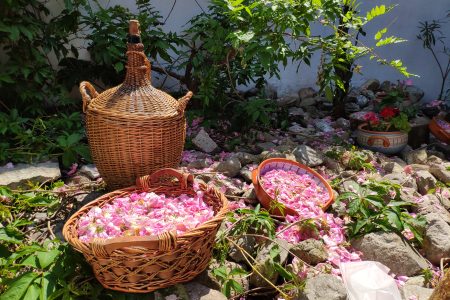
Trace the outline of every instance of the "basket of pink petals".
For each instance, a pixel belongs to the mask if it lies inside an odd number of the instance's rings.
[[[217,190],[202,183],[194,182],[192,175],[181,173],[173,169],[162,169],[150,175],[138,178],[135,186],[111,192],[84,206],[67,220],[62,232],[66,239],[77,251],[81,252],[93,268],[96,277],[104,287],[123,292],[144,293],[191,280],[208,266],[216,233],[228,210],[228,203],[224,195]]]
[[[326,180],[315,171],[308,167],[299,163],[287,159],[279,158],[274,158],[263,161],[252,173],[252,180],[255,190],[256,195],[263,207],[267,209],[272,214],[281,216],[290,215],[298,215],[297,211],[300,211],[305,202],[311,202],[325,210],[331,205],[334,200],[334,195],[331,187]]]

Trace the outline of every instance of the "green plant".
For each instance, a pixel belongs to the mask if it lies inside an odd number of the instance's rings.
[[[234,124],[238,124],[247,127],[251,127],[256,124],[260,124],[267,127],[271,124],[271,113],[275,112],[276,107],[273,101],[267,99],[261,98],[251,98],[249,99],[238,103],[236,108],[234,109],[233,122]]]
[[[445,41],[446,38],[442,30],[442,26],[446,26],[446,22],[442,20],[433,20],[429,21],[419,22],[419,28],[420,32],[416,37],[423,42],[423,48],[428,50],[432,53],[433,58],[437,65],[441,76],[441,84],[439,93],[437,99],[444,100],[444,90],[446,83],[448,77],[450,73],[450,49],[446,46]],[[440,60],[437,54],[440,52],[436,48],[436,42],[440,43],[442,47],[441,53],[445,56],[444,61]],[[447,14],[447,18],[449,17]]]
[[[351,220],[347,227],[347,233],[350,238],[354,238],[368,233],[378,231],[394,232],[401,234],[406,229],[412,232],[416,241],[422,244],[422,235],[421,231],[426,222],[423,216],[412,217],[406,209],[413,204],[403,201],[400,195],[400,186],[386,181],[377,182],[373,181],[367,181],[359,186],[354,191],[343,193],[337,198],[337,202],[343,201],[347,206],[347,213]]]
[[[229,270],[224,266],[221,266],[213,270],[213,273],[218,280],[222,283],[222,291],[224,295],[228,298],[232,297],[233,290],[235,294],[240,294],[244,292],[242,285],[235,280],[235,276],[244,276],[248,274],[244,269],[240,268],[236,268]]]

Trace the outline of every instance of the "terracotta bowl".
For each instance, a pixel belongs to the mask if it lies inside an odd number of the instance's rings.
[[[450,133],[449,129],[450,127],[450,123],[442,119],[438,119],[437,117],[433,118],[429,124],[430,131],[432,132],[434,136],[443,142],[447,143],[448,145],[450,142]]]
[[[268,195],[261,183],[261,177],[269,171],[276,169],[280,169],[288,171],[290,170],[295,172],[300,175],[307,173],[312,177],[313,177],[315,182],[327,190],[329,197],[324,202],[322,207],[324,211],[334,202],[334,194],[331,187],[325,179],[320,174],[308,167],[299,163],[283,158],[274,158],[263,161],[252,173],[252,180],[255,190],[256,195],[262,206],[270,212],[271,214],[279,216],[290,215],[299,215],[296,211],[289,207],[285,206],[284,209],[284,213],[277,208],[272,207],[273,198]]]
[[[358,126],[357,137],[357,142],[363,147],[373,151],[377,151],[386,154],[396,154],[404,149],[408,142],[408,134],[404,132],[398,131],[388,132],[384,132],[374,131],[366,129],[367,123]]]

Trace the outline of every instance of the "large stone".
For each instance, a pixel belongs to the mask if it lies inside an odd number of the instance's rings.
[[[209,153],[213,152],[218,146],[217,145],[210,137],[206,131],[202,128],[198,133],[192,140],[192,143],[200,150],[204,152]]]
[[[416,190],[417,190],[417,185],[415,179],[410,176],[408,176],[404,173],[393,173],[383,176],[383,180],[387,180],[400,185],[404,187],[412,188]]]
[[[49,181],[53,181],[61,177],[61,173],[58,162],[46,162],[30,165],[32,164],[17,164],[12,168],[4,167],[0,167],[0,186],[7,186],[11,188],[24,187],[30,182],[35,183],[41,183]]]
[[[391,173],[403,173],[404,169],[400,164],[394,161],[390,161],[382,164],[382,168],[384,169],[386,173],[390,174]]]
[[[210,164],[208,160],[206,159],[199,159],[194,161],[193,161],[189,163],[187,167],[190,168],[196,169],[200,169],[207,168]]]
[[[228,298],[220,292],[216,290],[210,288],[196,282],[190,282],[185,284],[179,284],[163,289],[158,290],[152,295],[148,297],[148,299],[157,300],[183,300],[187,299],[192,300],[225,300]]]
[[[293,153],[295,156],[297,161],[310,167],[312,167],[320,165],[323,163],[323,159],[321,154],[312,148],[306,145],[300,145],[294,149]]]
[[[303,98],[298,105],[298,107],[303,108],[305,108],[309,106],[313,106],[316,105],[317,101],[316,97],[309,97],[307,98]]]
[[[434,165],[430,168],[429,172],[433,175],[440,181],[446,184],[449,183],[450,183],[450,172],[449,165]]]
[[[299,96],[295,94],[291,94],[293,95],[286,95],[277,99],[276,100],[277,105],[281,107],[285,107],[294,105],[299,99]]]
[[[436,186],[437,181],[430,172],[426,171],[420,171],[416,172],[416,181],[418,189],[419,192],[423,195],[427,194],[427,192],[431,189],[435,188]]]
[[[79,172],[89,177],[90,179],[95,180],[99,178],[100,176],[100,174],[98,170],[95,165],[91,164],[87,164],[89,165],[84,165],[80,168]]]
[[[260,161],[260,159],[258,155],[254,155],[246,152],[238,152],[232,155],[237,158],[238,158],[241,163],[242,166],[244,166],[251,163],[259,163]]]
[[[252,183],[252,171],[251,171],[247,168],[245,167],[240,170],[239,175],[243,178],[246,183]]]
[[[347,292],[342,280],[335,276],[330,274],[321,274],[317,276],[307,279],[305,288],[301,293],[297,300],[343,300],[347,299]]]
[[[408,300],[414,299],[415,300],[428,300],[433,292],[433,289],[422,287],[415,285],[406,285],[401,288],[401,292],[403,297],[403,299]]]
[[[379,80],[375,79],[369,79],[360,86],[361,90],[368,90],[375,91],[379,89],[380,88],[380,84]]]
[[[423,247],[425,251],[425,257],[429,259],[434,265],[439,265],[441,258],[450,257],[450,225],[444,221],[444,220],[439,214],[435,213],[431,213],[426,215],[427,222],[424,239]]]
[[[408,164],[426,164],[428,157],[427,153],[425,149],[421,149],[417,150],[411,151],[405,153],[404,156],[404,158]]]
[[[411,169],[415,172],[420,171],[428,171],[430,170],[430,166],[421,164],[412,164],[410,165],[409,165]]]
[[[409,86],[406,86],[405,90],[407,93],[409,97],[409,100],[413,102],[411,103],[415,103],[419,101],[423,98],[424,94],[424,91],[418,87],[413,85]]]
[[[258,275],[257,272],[253,272],[250,276],[250,282],[251,286],[256,287],[267,287],[271,285],[264,279],[266,279],[275,284],[279,276],[278,272],[273,268],[272,259],[270,253],[273,247],[277,246],[279,250],[279,253],[273,260],[282,265],[285,263],[288,257],[288,251],[290,248],[289,244],[285,240],[275,239],[275,243],[269,242],[262,246],[259,251],[255,259],[256,261],[254,267],[264,278]]]
[[[262,143],[257,143],[256,146],[260,151],[267,151],[272,150],[277,146],[274,143],[270,142],[260,142]]]
[[[306,113],[305,112],[302,108],[298,107],[290,107],[288,110],[288,115],[291,116],[302,116]]]
[[[231,157],[231,158],[219,163],[216,168],[216,171],[224,174],[229,177],[234,177],[238,175],[241,168],[241,164],[239,159],[235,157]]]
[[[328,257],[328,254],[325,247],[323,242],[318,240],[312,239],[309,239],[302,241],[293,247],[291,250],[292,253],[305,262],[311,265],[315,265],[322,262],[326,261]]]
[[[234,262],[239,263],[246,263],[246,254],[243,253],[238,247],[242,248],[242,250],[246,252],[252,256],[254,256],[257,245],[255,237],[246,235],[236,240],[235,242],[237,246],[233,245],[230,247],[229,252],[229,256]],[[252,259],[247,257],[247,259],[251,260]]]
[[[363,252],[363,259],[377,261],[389,267],[394,274],[401,275],[410,276],[418,274],[424,269],[428,267],[427,261],[421,256],[403,239],[398,235],[394,233],[377,232],[367,234],[362,237],[351,242],[352,246],[357,250]]]
[[[311,98],[315,96],[316,95],[316,91],[312,88],[311,87],[307,87],[305,88],[301,88],[298,92],[298,97],[302,100],[306,98]]]
[[[413,207],[413,211],[419,214],[424,216],[431,213],[435,213],[440,215],[440,216],[445,222],[450,223],[450,214],[446,209],[441,203],[441,202],[436,196],[432,194],[421,196],[419,201],[415,201],[418,203],[414,206]]]
[[[366,96],[362,95],[358,95],[356,98],[356,103],[360,106],[358,107],[363,108],[368,105],[369,101],[369,100]]]

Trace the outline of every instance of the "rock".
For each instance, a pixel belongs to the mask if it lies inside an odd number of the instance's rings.
[[[405,285],[413,285],[423,287],[425,287],[426,283],[425,278],[423,275],[421,275],[417,276],[409,277],[405,283]]]
[[[288,95],[281,97],[276,100],[277,105],[280,107],[285,107],[294,105],[299,99],[298,95],[294,94],[290,95]]]
[[[375,92],[371,90],[367,90],[363,89],[362,91],[361,89],[361,94],[365,96],[370,100],[374,100],[376,97]]]
[[[240,170],[241,170],[241,164],[239,159],[235,157],[231,157],[231,158],[221,162],[217,165],[216,170],[218,172],[220,172],[229,177],[234,177],[238,175]]]
[[[273,247],[277,246],[279,250],[279,254],[273,259],[282,265],[286,262],[288,255],[289,245],[286,241],[279,239],[275,239],[275,243],[269,242],[263,245],[259,251],[255,259],[256,261],[254,268],[260,273],[267,279],[273,283],[275,283],[279,276],[278,272],[273,268],[271,261],[270,252]],[[262,278],[254,271],[250,276],[250,285],[256,287],[265,287],[270,286],[268,282]]]
[[[275,85],[268,83],[265,86],[265,94],[267,98],[272,99],[277,99],[277,89]]]
[[[316,105],[317,101],[318,100],[314,97],[307,97],[309,98],[305,98],[301,99],[299,104],[298,105],[297,103],[298,107],[302,108],[310,106],[312,106]]]
[[[4,167],[0,167],[0,186],[7,186],[14,189],[23,186],[21,187],[27,186],[27,182],[40,183],[49,181],[53,181],[61,177],[61,173],[58,162],[46,162],[35,164],[18,164],[13,168]]]
[[[298,92],[298,96],[300,99],[301,100],[308,98],[311,98],[315,96],[316,95],[316,91],[312,88],[310,87],[306,87],[308,88],[301,88]]]
[[[385,92],[389,92],[391,90],[391,86],[394,85],[389,81],[387,80],[382,82],[379,89]]]
[[[367,90],[376,91],[380,88],[380,84],[379,80],[375,79],[369,79],[360,86],[361,90]]]
[[[426,171],[419,171],[417,172],[416,173],[416,181],[419,193],[423,195],[425,195],[428,191],[429,190],[435,188],[437,180],[436,180],[430,172]]]
[[[296,123],[295,122],[292,126],[288,127],[288,131],[292,133],[301,134],[305,128],[300,125]]]
[[[430,170],[430,166],[426,165],[418,164],[412,164],[410,165],[411,169],[415,172],[420,171],[428,171]]]
[[[204,152],[209,153],[213,152],[218,146],[217,145],[210,137],[206,131],[202,128],[196,136],[192,139],[192,143],[200,150]]]
[[[251,163],[259,163],[260,161],[260,159],[258,155],[254,155],[249,153],[243,152],[238,152],[233,155],[233,156],[237,158],[241,163],[242,166],[244,166]]]
[[[200,160],[196,160],[189,163],[187,167],[191,169],[201,169],[209,167],[210,164],[209,163],[207,159],[198,159]]]
[[[424,91],[418,87],[413,85],[411,85],[405,87],[405,90],[409,97],[409,100],[413,102],[411,103],[416,103],[422,99],[424,95]]]
[[[335,125],[339,128],[345,129],[349,129],[350,127],[350,121],[344,118],[339,118],[335,121]]]
[[[360,111],[360,108],[358,104],[350,102],[346,102],[348,103],[345,103],[345,112],[348,114]]]
[[[448,166],[444,165],[440,164],[442,165],[434,165],[430,168],[429,172],[440,181],[446,184],[449,183],[450,183],[450,169],[448,169]]]
[[[191,282],[184,284],[184,285],[189,297],[190,300],[224,300],[228,299],[225,295],[218,291],[217,290],[206,287],[195,282]],[[169,298],[165,297],[166,300],[169,300]],[[179,298],[182,299],[184,298]]]
[[[83,174],[77,173],[73,176],[69,177],[65,180],[65,184],[69,186],[80,185],[87,185],[91,184],[91,179],[87,176]]]
[[[358,95],[356,99],[356,104],[361,108],[363,108],[368,105],[369,101],[369,100],[366,96],[362,95]]]
[[[331,170],[337,173],[343,172],[344,168],[341,163],[331,158],[327,157],[324,158],[324,163],[327,169]]]
[[[91,202],[104,195],[107,192],[104,190],[100,190],[102,191],[94,191],[90,192],[87,194],[82,193],[84,194],[75,195],[75,199],[76,199],[78,203],[77,204],[78,207],[81,207]]]
[[[239,175],[243,178],[246,183],[252,183],[252,171],[251,171],[247,168],[243,168],[239,171]]]
[[[408,187],[402,187],[400,190],[400,198],[407,202],[412,203],[415,205],[417,202],[422,196],[417,191],[417,189]]]
[[[363,259],[377,261],[389,267],[394,274],[410,276],[418,274],[424,269],[428,267],[427,261],[422,257],[403,239],[398,235],[394,233],[378,232],[370,233],[358,239],[351,241],[352,246],[357,250],[363,252]]]
[[[262,154],[261,152],[262,160],[264,160],[272,158],[286,158],[286,154],[280,152],[275,150],[276,151],[264,151]]]
[[[257,245],[255,237],[251,236],[244,236],[234,241],[238,246],[251,255],[254,256],[258,245]],[[235,246],[231,244],[229,251],[229,255],[230,259],[237,263],[246,263],[245,257],[243,253]]]
[[[435,213],[431,213],[426,215],[427,224],[425,230],[423,246],[425,253],[425,257],[431,261],[434,265],[439,265],[441,258],[450,257],[450,225],[444,221],[444,220],[439,214]]]
[[[100,174],[94,164],[87,164],[89,165],[84,165],[80,168],[79,172],[89,177],[90,179],[95,180],[99,178],[100,176]]]
[[[424,149],[418,149],[420,150],[416,150],[405,153],[405,161],[409,164],[426,164],[428,156],[426,150]]]
[[[427,164],[431,165],[436,164],[438,165],[443,163],[443,161],[440,157],[433,155],[429,155],[431,156],[428,156]]]
[[[323,242],[319,240],[311,239],[306,240],[302,241],[296,245],[290,251],[299,258],[308,264],[313,265],[326,261],[328,257],[328,254]]]
[[[194,282],[197,282],[209,288],[216,290],[221,290],[222,284],[213,273],[214,270],[220,267],[220,264],[216,260],[212,260],[209,265],[207,269],[197,276],[194,280]],[[249,290],[249,285],[248,278],[243,275],[236,275],[232,277],[245,289],[243,290]],[[243,265],[229,261],[225,261],[223,265],[225,266],[227,273],[234,269],[245,269]]]
[[[404,169],[400,164],[394,161],[390,161],[383,164],[382,163],[382,168],[384,169],[386,173],[390,174],[391,173],[395,173],[399,174],[403,173]]]
[[[417,190],[417,185],[415,180],[410,176],[408,176],[404,173],[393,173],[383,176],[382,180],[387,180],[398,184],[403,186],[404,187],[408,187]]]
[[[33,221],[36,223],[42,223],[40,222],[44,221],[48,219],[48,217],[47,213],[43,212],[38,212],[36,213],[35,213]]]
[[[305,113],[303,109],[299,107],[290,107],[288,110],[288,115],[291,116],[303,116]]]
[[[445,222],[450,223],[450,212],[447,211],[445,207],[441,204],[440,200],[434,195],[430,194],[427,195],[423,196],[422,196],[415,206],[413,206],[413,211],[417,213],[418,214],[425,216],[430,213],[436,213],[440,215],[440,216]]]
[[[433,289],[427,288],[422,287],[414,285],[406,285],[401,288],[401,293],[403,297],[403,299],[408,300],[412,299],[417,300],[428,300],[433,292]],[[415,296],[415,298],[411,297]]]
[[[304,291],[300,293],[302,294],[298,298],[298,300],[343,300],[347,299],[347,292],[342,280],[335,276],[330,274],[321,274],[317,276],[307,279]]]
[[[300,145],[294,149],[293,153],[296,158],[297,161],[310,167],[314,167],[322,164],[323,162],[322,155],[318,152],[310,147],[306,145]]]
[[[359,185],[356,181],[352,180],[346,180],[338,187],[340,192],[342,193],[345,192],[358,192],[360,189]]]
[[[247,189],[242,196],[242,197],[246,198],[244,200],[247,204],[251,204],[253,205],[259,203],[256,196],[256,192],[255,192],[254,188],[250,188],[252,189]]]
[[[274,149],[277,146],[274,143],[270,142],[263,142],[261,143],[257,143],[256,146],[260,151],[266,151]]]

